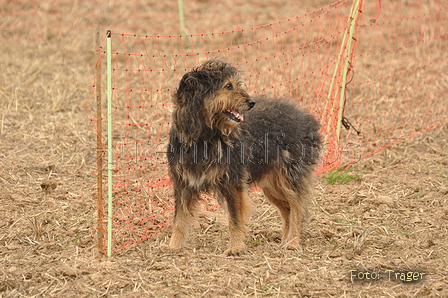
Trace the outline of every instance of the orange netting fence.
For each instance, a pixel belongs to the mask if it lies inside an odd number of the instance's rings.
[[[172,107],[170,98],[183,74],[208,59],[217,58],[230,61],[239,68],[251,94],[260,93],[283,97],[308,108],[324,119],[326,111],[330,108],[326,94],[332,79],[331,71],[340,58],[338,54],[341,46],[341,37],[347,26],[347,3],[340,1],[307,14],[260,26],[213,33],[182,35],[142,35],[111,32],[110,36],[112,73],[108,78],[112,79],[113,155],[113,230],[114,244],[117,249],[152,236],[170,225],[172,216],[165,214],[172,211],[171,191],[167,171],[165,156]],[[337,164],[338,160],[333,163],[323,163],[322,171]],[[325,134],[334,138],[334,124]]]
[[[443,1],[366,1],[363,6],[357,29],[359,46],[353,55],[351,81],[347,86],[346,98],[344,113],[350,121],[352,125],[363,133],[360,139],[352,129],[341,138],[345,144],[355,143],[359,146],[356,156],[343,156],[348,161],[354,162],[385,148],[405,138],[413,137],[420,133],[448,124],[448,102],[447,98],[448,82],[448,65],[447,61],[448,39],[447,31],[448,25],[447,11],[448,3]],[[372,18],[377,9],[380,16]]]
[[[446,124],[448,108],[446,97],[448,88],[446,56],[447,44],[447,20],[445,14],[448,4],[441,1],[401,1],[337,1],[313,11],[262,25],[243,29],[233,28],[240,18],[218,16],[219,8],[210,12],[195,2],[199,19],[198,30],[184,35],[132,34],[113,30],[98,49],[100,56],[98,62],[106,70],[107,44],[109,48],[110,74],[103,73],[99,82],[103,88],[110,82],[111,113],[102,112],[101,119],[103,123],[111,116],[110,152],[113,162],[102,167],[103,177],[111,178],[112,183],[102,185],[113,197],[113,214],[106,216],[113,241],[107,245],[116,253],[137,242],[150,238],[171,225],[172,221],[173,201],[165,158],[172,106],[170,97],[183,74],[210,58],[218,58],[231,62],[239,68],[251,94],[265,94],[283,98],[307,108],[320,118],[325,139],[325,155],[317,172],[321,173],[340,166],[345,166],[403,139]],[[176,21],[161,13],[153,16],[152,23],[161,27],[159,32],[167,32],[165,26]],[[241,8],[247,11],[260,9],[259,5],[269,2],[254,1],[253,6]],[[94,95],[87,103],[89,111],[94,115]],[[199,33],[211,28],[222,28],[214,33]],[[239,9],[239,5],[232,5],[233,13]],[[226,5],[210,0],[207,4]],[[298,5],[291,2],[291,9]],[[171,11],[167,8],[160,11]]]
[[[178,20],[178,1],[139,0],[125,1],[95,0],[90,1],[62,0],[0,0],[1,42],[22,41],[49,41],[75,37],[85,43],[90,39],[94,21],[100,21],[104,27],[114,29],[113,40],[113,114],[114,118],[113,149],[114,245],[115,253],[138,241],[149,238],[169,226],[172,208],[171,192],[164,162],[164,150],[169,125],[170,103],[169,94],[176,86],[182,74],[209,58],[221,57],[232,62],[242,70],[251,92],[281,96],[307,107],[320,116],[326,138],[326,155],[319,171],[324,172],[334,167],[353,163],[390,145],[447,123],[447,65],[444,55],[447,49],[447,4],[443,1],[338,1],[317,9],[318,1],[301,2],[299,6],[295,0],[278,0],[184,1],[186,27],[182,28]],[[352,23],[349,15],[352,3],[356,5],[358,16]],[[104,42],[101,51],[100,65],[105,66]],[[89,110],[94,111],[92,96],[88,103]],[[104,108],[101,121],[106,122],[107,116]],[[252,24],[267,24],[256,28]],[[172,35],[182,31],[184,36]],[[103,87],[107,77],[103,74]],[[346,30],[353,24],[354,30]]]

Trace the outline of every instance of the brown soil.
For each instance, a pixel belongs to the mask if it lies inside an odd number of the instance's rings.
[[[362,176],[346,184],[328,184],[324,177],[319,177],[315,196],[310,203],[311,216],[304,231],[302,249],[287,252],[280,247],[281,222],[276,211],[260,193],[253,194],[256,207],[249,229],[246,253],[239,257],[226,257],[222,255],[228,240],[226,216],[222,210],[199,217],[185,249],[180,254],[170,253],[159,248],[168,241],[169,231],[161,233],[158,237],[139,243],[114,258],[98,260],[94,232],[96,211],[94,198],[93,151],[87,137],[91,130],[85,120],[83,111],[68,104],[55,111],[39,110],[39,102],[34,106],[23,101],[18,108],[10,107],[2,111],[2,134],[0,168],[1,203],[0,216],[0,257],[2,265],[0,272],[0,297],[61,297],[114,296],[137,297],[145,296],[164,297],[234,297],[257,296],[302,297],[447,297],[448,221],[448,177],[446,147],[448,139],[448,128],[442,128],[382,151],[355,164],[351,173]],[[350,269],[379,274],[379,280],[351,282],[351,275],[358,274]],[[413,282],[402,282],[396,272],[415,272],[424,278]]]
[[[351,174],[361,176],[345,184],[329,184],[324,175],[318,177],[315,195],[309,205],[311,215],[304,229],[302,249],[294,251],[282,249],[280,245],[281,222],[277,212],[260,193],[253,193],[255,208],[247,237],[247,251],[241,257],[227,257],[223,255],[228,239],[226,214],[221,210],[199,217],[182,253],[170,253],[160,248],[167,243],[170,229],[154,238],[138,243],[112,258],[98,258],[96,240],[94,236],[96,223],[95,182],[95,134],[83,106],[92,91],[87,86],[93,82],[94,53],[89,39],[59,42],[53,39],[38,44],[22,42],[1,44],[0,81],[0,297],[260,297],[265,296],[288,297],[448,297],[448,159],[447,154],[448,130],[446,126],[393,146],[356,163]]]

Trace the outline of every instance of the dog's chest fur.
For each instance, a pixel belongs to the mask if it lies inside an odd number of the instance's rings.
[[[241,178],[245,176],[244,164],[241,159],[243,153],[238,146],[231,145],[227,145],[225,141],[218,137],[207,140],[199,139],[198,141],[190,143],[183,143],[176,137],[172,135],[170,152],[169,156],[171,169],[185,185],[198,191],[202,191],[212,189],[220,185],[228,185],[233,181],[241,181]]]

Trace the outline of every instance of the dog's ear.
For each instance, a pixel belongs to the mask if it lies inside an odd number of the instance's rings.
[[[210,83],[210,79],[207,73],[200,71],[195,70],[184,75],[180,82],[177,90],[173,97],[173,100],[176,105],[191,105],[197,107],[203,104],[204,98],[208,96],[212,91]]]
[[[173,98],[174,103],[178,105],[182,105],[186,104],[191,100],[194,95],[197,84],[197,82],[195,78],[191,74],[191,72],[184,74],[179,84],[179,86],[174,95]]]
[[[183,134],[184,141],[187,143],[196,142],[204,128],[204,122],[202,118],[201,110],[203,106],[205,97],[210,94],[210,87],[206,85],[208,81],[204,72],[195,70],[185,74],[181,80],[178,89],[173,95],[173,101],[176,107],[173,113],[173,123],[178,131]]]

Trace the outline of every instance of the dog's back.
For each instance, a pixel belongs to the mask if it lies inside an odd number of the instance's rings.
[[[246,148],[245,152],[248,169],[254,182],[274,167],[286,167],[306,175],[313,171],[313,167],[318,163],[320,150],[321,138],[319,131],[320,127],[319,123],[315,118],[306,111],[297,109],[295,106],[286,102],[282,99],[268,99],[263,96],[255,99],[257,103],[250,113],[245,116],[245,121],[240,124],[239,128],[241,132]]]

